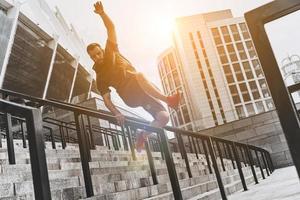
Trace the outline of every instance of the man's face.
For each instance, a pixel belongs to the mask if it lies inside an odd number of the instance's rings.
[[[101,62],[103,59],[104,55],[103,50],[99,47],[97,46],[92,49],[93,50],[88,51],[88,53],[91,59],[95,62]]]

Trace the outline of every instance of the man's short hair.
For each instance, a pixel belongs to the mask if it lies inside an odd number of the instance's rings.
[[[96,43],[92,43],[88,45],[87,48],[87,52],[91,51],[92,50],[96,47],[97,47],[101,48],[100,44]]]

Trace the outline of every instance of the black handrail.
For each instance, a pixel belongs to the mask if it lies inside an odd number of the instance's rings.
[[[42,121],[40,110],[10,102],[0,99],[0,111],[5,113],[7,121],[7,144],[9,159],[10,163],[14,159],[14,155],[12,155],[14,147],[13,143],[13,139],[10,135],[11,127],[11,115],[27,119],[26,120],[26,124],[28,132],[29,149],[30,155],[31,166],[34,188],[35,199],[47,200],[51,200],[50,186],[47,168],[45,152],[44,147],[44,143],[42,131],[42,126],[40,122]]]
[[[150,126],[148,122],[130,117],[126,117],[125,124],[126,129],[122,127],[122,130],[126,130],[128,135],[127,136],[132,153],[132,156],[135,160],[135,154],[131,132],[131,130],[138,129],[143,129],[150,132],[156,133],[160,141],[159,144],[164,158],[166,162],[173,191],[174,197],[177,200],[183,199],[182,196],[178,178],[166,135],[164,129],[174,133],[177,135],[179,148],[182,156],[185,161],[189,176],[189,177],[193,177],[193,176],[189,162],[184,137],[187,137],[193,141],[193,145],[190,143],[191,151],[197,154],[200,148],[196,149],[195,141],[197,141],[197,145],[201,146],[204,150],[210,173],[212,173],[211,167],[214,170],[221,194],[223,200],[227,199],[221,176],[217,163],[215,143],[217,145],[218,153],[221,160],[223,160],[222,150],[228,152],[228,156],[235,161],[244,190],[247,190],[245,178],[242,169],[241,162],[247,162],[254,169],[254,163],[250,161],[253,151],[256,155],[259,151],[264,161],[264,167],[272,173],[274,169],[270,155],[266,150],[250,145],[231,141],[216,137],[179,129],[167,126],[162,129]],[[83,116],[98,118],[117,124],[115,117],[106,111],[99,110],[95,110],[58,101],[46,100],[6,90],[1,89],[0,93],[10,96],[17,96],[37,103],[41,105],[47,105],[59,108],[73,112],[74,116],[78,140],[82,166],[84,177],[87,197],[94,196],[92,182],[89,166],[91,145],[89,144],[90,140],[86,127],[84,124]],[[154,182],[157,183],[154,161],[147,144],[146,147],[151,174]],[[260,163],[258,157],[258,163],[261,169],[263,167]],[[253,176],[256,177],[255,170],[252,170]],[[242,156],[241,158],[238,149],[242,152]],[[247,159],[242,157],[248,155]],[[198,142],[202,140],[202,144]],[[218,144],[224,144],[221,146]]]

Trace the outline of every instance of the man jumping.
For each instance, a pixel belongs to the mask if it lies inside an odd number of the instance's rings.
[[[119,95],[126,104],[131,107],[142,107],[153,116],[154,120],[150,125],[157,127],[163,127],[169,122],[169,115],[159,100],[165,102],[169,107],[174,108],[178,106],[180,99],[180,93],[170,96],[165,96],[145,78],[143,74],[137,72],[130,62],[119,53],[115,28],[113,23],[104,10],[101,2],[96,2],[94,5],[94,12],[100,16],[107,30],[108,39],[107,40],[105,49],[102,49],[98,43],[93,43],[88,45],[87,50],[88,54],[95,63],[93,69],[96,73],[97,87],[104,101],[105,106],[113,113],[120,125],[124,124],[125,117],[114,105],[111,100],[110,91],[109,87],[114,87]],[[144,147],[144,143],[149,133],[143,132],[138,135],[136,147],[139,152]]]

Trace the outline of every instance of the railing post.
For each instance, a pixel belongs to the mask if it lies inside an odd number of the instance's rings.
[[[236,169],[235,162],[235,161],[232,155],[232,151],[229,143],[226,143],[226,145],[230,159],[232,163],[233,169]]]
[[[179,182],[177,175],[175,166],[172,155],[169,148],[168,140],[163,129],[161,129],[161,131],[156,134],[160,134],[161,141],[165,158],[166,163],[168,171],[171,184],[173,192],[174,198],[176,200],[183,200],[183,199],[180,187]]]
[[[157,135],[159,142],[159,146],[158,144],[159,148],[160,152],[161,152],[162,160],[165,160],[165,156],[164,156],[162,144],[160,135],[159,134]]]
[[[159,184],[158,183],[156,172],[155,166],[153,158],[151,151],[149,147],[149,142],[147,139],[145,142],[145,147],[148,159],[148,161],[149,165],[152,178],[154,186],[155,185]]]
[[[262,161],[263,159],[264,166],[266,170],[267,176],[271,176],[270,175],[267,163],[266,164],[266,160],[263,152],[261,150],[260,154],[261,152]]]
[[[226,171],[224,163],[221,149],[218,141],[216,140],[215,142],[217,147],[218,153],[220,158],[221,164],[223,171]]]
[[[189,144],[190,149],[190,153],[194,153],[192,144],[190,138],[190,136],[187,136]]]
[[[87,148],[88,161],[90,161],[88,162],[92,161],[91,154],[90,148],[91,150],[90,141],[89,134],[87,132],[86,126],[84,122],[84,116],[82,115],[80,115],[81,125],[82,123],[83,128],[82,132],[85,139],[84,141]]]
[[[24,127],[23,121],[20,121],[20,123],[22,135],[23,148],[27,148],[26,137]]]
[[[262,176],[262,178],[265,179],[265,177],[263,169],[261,165],[260,158],[259,160],[259,156],[256,149],[254,149],[254,150],[257,160]]]
[[[80,121],[80,114],[78,113],[74,113],[74,117],[76,125],[78,139],[80,154],[82,167],[84,179],[85,186],[86,192],[87,197],[90,197],[94,195],[92,182],[89,165],[89,152],[88,154],[89,148],[87,147],[87,143],[86,139],[88,139],[85,137],[84,130],[85,128],[83,123],[82,122],[82,117]]]
[[[249,190],[247,188],[247,187],[244,175],[242,169],[242,168],[238,154],[237,148],[235,142],[232,142],[232,146],[234,158],[235,158],[238,170],[240,177],[244,190],[245,191]]]
[[[55,139],[54,136],[52,128],[49,129],[50,133],[51,141],[52,145],[52,149],[56,149]]]
[[[201,140],[204,152],[208,166],[209,172],[210,174],[214,173],[212,171],[212,169],[209,156],[207,148],[205,141],[204,137],[203,139],[202,137]]]
[[[213,147],[212,139],[209,136],[207,139],[207,143],[210,154],[211,157],[214,170],[218,184],[222,199],[223,200],[227,200],[227,199],[224,186],[222,180],[221,176],[216,159],[216,157]]]
[[[130,126],[126,126],[126,128],[128,136],[128,140],[131,152],[132,158],[135,162],[137,159],[135,149],[133,142],[131,131],[132,130],[128,127]]]
[[[59,126],[60,135],[61,137],[62,149],[65,149],[66,146],[65,141],[64,134],[62,126]]]
[[[94,150],[96,149],[94,140],[94,136],[92,128],[91,121],[89,116],[87,116],[88,125],[89,131],[89,135],[91,147],[91,149],[95,149]]]
[[[124,150],[127,151],[129,150],[127,139],[125,131],[124,126],[121,126],[122,136],[123,143],[124,147]]]
[[[245,167],[247,167],[247,163],[244,153],[243,148],[240,146],[236,147],[239,149],[241,154],[242,160],[243,162]]]
[[[177,137],[178,141],[178,146],[179,144],[180,151],[182,155],[182,157],[185,161],[186,166],[189,177],[190,178],[192,178],[192,175],[189,162],[187,154],[185,147],[185,145],[183,141],[182,137],[180,133],[175,133]]]
[[[198,158],[199,160],[197,148],[194,140],[194,137],[191,137],[191,138],[194,148],[197,160]]]
[[[13,136],[12,129],[12,124],[11,115],[7,113],[4,114],[5,123],[6,133],[7,145],[7,149],[9,161],[9,164],[16,164],[14,148]]]
[[[250,151],[248,144],[246,147],[246,153],[248,157],[250,166],[251,166],[251,170],[256,184],[260,183],[258,181],[258,180],[254,166],[253,155],[252,157],[251,149]]]
[[[31,168],[34,186],[35,199],[46,200],[51,200],[51,196],[49,180],[47,166],[45,151],[44,146],[44,137],[42,127],[42,119],[40,110],[36,109],[30,111],[30,113],[25,113],[27,114],[26,118],[27,136],[29,144],[30,159],[31,163]]]
[[[274,171],[274,168],[271,157],[269,152],[266,151],[267,160],[268,160],[270,168],[271,173],[275,172]]]

